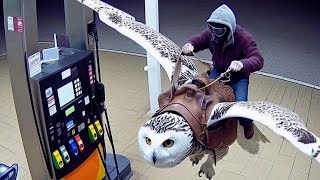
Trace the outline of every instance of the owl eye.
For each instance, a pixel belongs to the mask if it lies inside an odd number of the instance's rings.
[[[165,141],[164,140],[163,145],[164,147],[169,148],[173,146],[174,142],[173,140],[169,139]]]
[[[152,142],[150,138],[146,137],[146,143],[149,145],[151,145],[151,141]]]

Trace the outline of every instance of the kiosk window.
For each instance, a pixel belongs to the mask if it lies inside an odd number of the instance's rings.
[[[58,95],[60,106],[61,107],[62,107],[69,102],[75,98],[74,90],[72,80],[71,82],[63,86],[56,91],[58,91]]]

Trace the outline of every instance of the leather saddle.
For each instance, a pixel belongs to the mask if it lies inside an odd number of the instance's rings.
[[[210,85],[209,84],[214,80],[210,80],[207,75],[202,75],[193,79],[191,83],[184,84],[179,89],[177,83],[181,69],[181,59],[179,58],[177,62],[173,76],[171,87],[169,90],[162,93],[158,96],[158,101],[160,109],[153,115],[153,117],[165,112],[175,113],[183,117],[189,123],[198,142],[200,143],[208,149],[213,151],[222,146],[229,146],[236,140],[237,134],[237,120],[228,119],[217,123],[210,127],[210,129],[207,128],[207,122],[214,106],[220,102],[231,102],[235,101],[235,97],[232,88],[222,82],[217,81]]]

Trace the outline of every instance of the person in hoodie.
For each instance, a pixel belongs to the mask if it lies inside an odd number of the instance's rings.
[[[236,101],[247,101],[248,95],[249,75],[254,72],[260,70],[263,66],[264,60],[260,53],[256,43],[254,40],[252,35],[236,23],[236,18],[232,10],[226,5],[224,4],[213,11],[207,22],[207,28],[199,34],[196,35],[187,40],[186,44],[182,48],[182,52],[188,55],[194,52],[203,51],[201,50],[209,49],[212,54],[213,67],[210,72],[210,79],[216,79],[222,73],[229,69],[231,70],[231,79],[227,84],[231,86],[235,95]],[[246,119],[239,119],[240,125],[243,126],[244,134],[247,139],[251,139],[254,134],[253,121]]]

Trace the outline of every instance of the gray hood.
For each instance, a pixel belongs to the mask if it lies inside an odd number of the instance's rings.
[[[235,32],[236,26],[236,20],[235,16],[233,12],[227,5],[223,4],[215,10],[213,11],[211,15],[207,21],[207,23],[218,23],[223,24],[229,27],[231,31],[230,32],[227,39],[227,43],[224,45],[229,45],[234,43],[234,38],[233,33]]]

